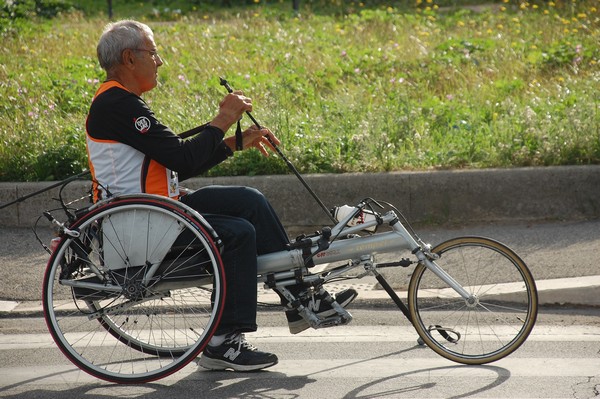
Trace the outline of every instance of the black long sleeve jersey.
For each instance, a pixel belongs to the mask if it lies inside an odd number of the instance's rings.
[[[223,141],[224,131],[209,125],[193,138],[184,140],[158,121],[144,100],[115,81],[107,81],[101,85],[94,96],[86,122],[86,140],[89,164],[93,180],[94,202],[105,197],[105,186],[112,194],[125,194],[148,193],[162,195],[177,199],[179,195],[179,181],[200,174],[221,162],[231,155],[231,151]]]

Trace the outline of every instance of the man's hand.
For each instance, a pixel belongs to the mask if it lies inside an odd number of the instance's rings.
[[[275,152],[274,144],[279,146],[280,141],[269,129],[265,128],[259,129],[254,125],[243,132],[243,149],[254,148],[258,149],[264,156],[269,156],[268,148]],[[232,151],[235,151],[235,136],[224,138],[224,141]]]
[[[241,119],[244,113],[252,111],[252,100],[249,98],[244,96],[241,91],[236,91],[225,96],[219,105],[219,112],[215,118],[210,123],[210,125],[215,126],[225,132],[235,123],[240,119]]]

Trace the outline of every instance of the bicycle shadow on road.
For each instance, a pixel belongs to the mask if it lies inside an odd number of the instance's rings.
[[[454,365],[435,367],[415,368],[373,380],[363,385],[345,388],[344,378],[334,379],[335,387],[325,378],[320,382],[318,375],[325,375],[351,367],[362,366],[368,370],[369,362],[406,354],[421,347],[416,346],[410,348],[366,359],[357,360],[305,374],[289,374],[270,369],[254,372],[210,371],[198,368],[193,362],[177,373],[188,374],[180,379],[169,378],[151,383],[131,385],[122,385],[107,383],[99,380],[91,381],[81,377],[84,373],[76,368],[43,375],[0,388],[0,398],[14,398],[33,397],[43,399],[72,397],[79,398],[100,399],[125,397],[150,399],[179,398],[280,398],[293,399],[307,396],[309,392],[336,393],[336,397],[351,399],[387,397],[442,397],[456,399],[479,394],[499,386],[511,378],[510,371],[501,367],[485,365],[481,366]],[[469,378],[470,383],[482,385],[478,387],[464,386],[464,379],[466,374],[475,374],[477,378]],[[50,383],[47,387],[39,389],[45,379],[55,380],[58,378],[66,383],[62,384]],[[27,390],[29,384],[34,385],[33,389]],[[309,385],[315,383],[314,387],[306,389]],[[351,389],[346,394],[343,389]]]
[[[511,374],[509,370],[498,366],[482,365],[478,366],[472,365],[455,364],[453,365],[410,370],[394,375],[375,380],[354,389],[341,397],[345,399],[375,398],[379,397],[384,398],[394,397],[415,392],[415,397],[444,397],[448,399],[455,399],[467,397],[487,391],[499,386],[510,379]],[[483,371],[491,376],[479,377],[477,381],[491,381],[484,386],[474,389],[458,394],[456,387],[446,386],[440,381],[439,374],[445,374],[450,377],[454,370],[464,375],[465,370],[471,370],[477,373]],[[354,362],[320,371],[313,374],[318,374],[361,364],[368,368],[368,362],[404,354],[412,351],[424,349],[418,345],[403,350],[375,357]],[[387,388],[394,379],[400,380],[393,389]],[[376,388],[381,385],[380,389]],[[433,390],[428,392],[425,390]]]
[[[510,371],[501,367],[485,365],[481,366],[463,365],[453,365],[412,370],[372,381],[348,392],[343,398],[348,399],[374,398],[379,397],[383,398],[396,397],[400,395],[405,395],[411,392],[415,392],[414,397],[443,397],[447,399],[456,399],[470,397],[487,391],[497,387],[510,379]],[[477,378],[479,382],[487,381],[492,378],[490,382],[483,386],[475,389],[448,384],[440,380],[446,378],[451,378],[451,371],[464,369],[489,371],[494,377]],[[393,380],[400,380],[393,389],[387,388]],[[447,377],[440,378],[439,373],[447,371]],[[456,393],[459,388],[464,388],[466,392]],[[379,385],[383,386],[378,389]]]
[[[199,399],[208,398],[267,398],[280,397],[282,392],[286,398],[298,398],[302,396],[301,391],[306,385],[316,381],[306,376],[294,376],[290,377],[284,373],[265,370],[253,372],[213,371],[203,370],[199,372],[195,370],[179,380],[170,378],[151,383],[129,384],[120,385],[97,380],[90,382],[85,373],[75,367],[71,369],[42,375],[8,385],[0,387],[0,397],[11,399],[31,398],[46,399],[69,398],[103,399],[112,398],[142,398],[146,399],[189,398]],[[54,380],[58,379],[64,381],[64,384],[50,383],[46,389],[38,388],[47,379]],[[198,367],[192,362],[187,367],[191,368]],[[35,385],[33,389],[27,389],[28,385]],[[69,388],[65,389],[66,384]]]

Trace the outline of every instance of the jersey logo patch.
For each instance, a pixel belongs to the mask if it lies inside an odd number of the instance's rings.
[[[142,133],[146,133],[150,128],[151,124],[150,120],[146,117],[142,116],[135,119],[135,128]]]

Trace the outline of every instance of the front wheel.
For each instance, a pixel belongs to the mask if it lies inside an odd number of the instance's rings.
[[[471,295],[466,300],[422,263],[417,266],[410,280],[408,304],[414,326],[422,340],[437,353],[450,360],[466,364],[483,364],[499,360],[516,350],[527,338],[535,323],[538,305],[535,282],[525,263],[510,249],[497,241],[480,237],[460,237],[444,242],[431,251],[441,257],[434,262],[455,280]]]

